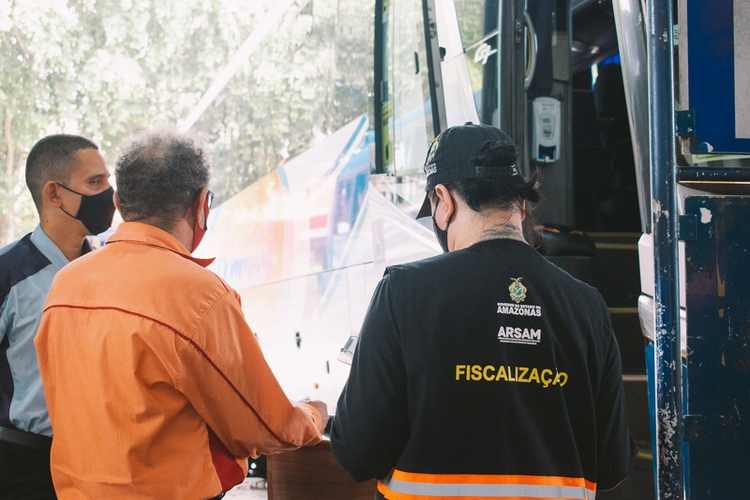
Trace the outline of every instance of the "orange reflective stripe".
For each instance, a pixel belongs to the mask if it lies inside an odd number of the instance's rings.
[[[481,498],[485,499],[514,500],[594,500],[596,492],[596,484],[581,478],[550,476],[470,474],[436,474],[413,473],[395,470],[378,484],[378,490],[389,500],[424,500],[428,498],[449,498],[453,500]]]
[[[417,482],[446,483],[487,484],[523,484],[546,485],[573,486],[584,486],[596,489],[596,484],[582,478],[555,476],[511,475],[473,474],[438,474],[416,473],[402,471],[393,469],[391,476],[396,479]]]

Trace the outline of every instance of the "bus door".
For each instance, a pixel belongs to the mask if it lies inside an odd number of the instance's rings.
[[[424,197],[423,163],[430,141],[445,128],[470,121],[496,125],[508,133],[522,150],[522,165],[525,175],[540,169],[542,202],[535,208],[534,217],[546,227],[545,250],[547,258],[600,289],[609,307],[614,331],[621,346],[631,424],[642,453],[641,475],[620,498],[647,498],[653,487],[643,342],[637,306],[640,291],[637,241],[648,222],[648,154],[648,123],[643,108],[645,78],[632,80],[633,72],[641,75],[646,60],[640,0],[386,0],[376,0],[374,118],[377,185],[413,215]],[[620,5],[627,1],[638,5],[627,10],[633,17],[621,16]],[[626,48],[640,45],[639,51],[621,50],[619,37]]]
[[[750,413],[750,190],[750,7],[747,2],[718,2],[707,0],[679,0],[678,5],[678,71],[680,76],[675,94],[675,121],[678,137],[676,178],[679,201],[679,237],[685,249],[680,263],[684,271],[680,278],[686,322],[680,336],[684,342],[684,400],[679,429],[687,451],[684,457],[684,490],[689,498],[750,498],[750,431],[745,419]],[[668,498],[670,478],[658,474],[659,498]],[[657,353],[656,366],[665,366]],[[676,470],[660,463],[667,472]]]

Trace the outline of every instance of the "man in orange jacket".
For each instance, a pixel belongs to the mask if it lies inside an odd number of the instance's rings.
[[[55,277],[35,343],[54,434],[51,456],[52,477],[59,498],[166,498],[207,499],[219,496],[245,479],[248,458],[318,443],[328,418],[325,403],[294,404],[287,398],[264,359],[256,339],[245,321],[237,292],[205,267],[212,261],[190,256],[202,239],[213,195],[208,189],[209,167],[205,153],[188,138],[168,133],[149,133],[134,143],[117,161],[115,202],[124,220],[102,250],[79,259]]]

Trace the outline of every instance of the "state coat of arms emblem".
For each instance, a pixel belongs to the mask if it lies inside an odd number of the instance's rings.
[[[517,278],[512,278],[513,281],[509,287],[510,297],[516,304],[523,302],[526,297],[527,288],[521,283],[522,276]]]

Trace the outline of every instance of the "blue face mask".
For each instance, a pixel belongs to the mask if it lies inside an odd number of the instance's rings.
[[[435,214],[437,207],[438,202],[439,204],[439,198],[437,204],[436,202],[435,210],[432,214],[433,229],[437,239],[440,245],[444,252],[449,252],[448,245],[448,229],[450,225],[450,220],[447,224],[445,229],[440,229],[437,224],[435,218]]]

